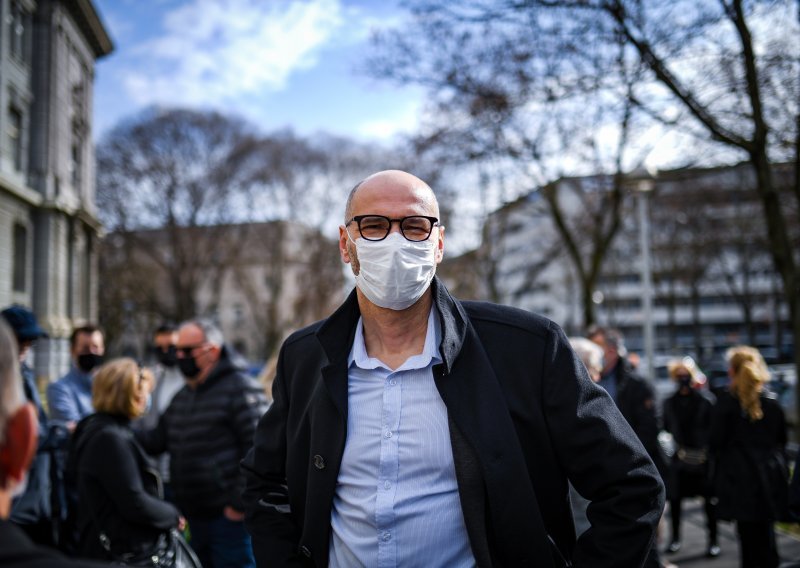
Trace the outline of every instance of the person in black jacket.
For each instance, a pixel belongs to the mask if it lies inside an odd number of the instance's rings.
[[[633,366],[627,359],[623,336],[619,330],[595,326],[589,330],[587,337],[604,349],[604,367],[598,384],[610,394],[622,414],[633,429],[655,465],[663,481],[668,481],[668,468],[658,441],[659,426],[653,388],[644,378],[637,374]],[[658,547],[654,544],[645,564],[646,568],[656,568],[660,566]]]
[[[160,478],[154,464],[134,438],[129,422],[145,412],[153,380],[150,370],[141,368],[132,358],[121,358],[101,366],[93,379],[92,404],[96,411],[79,422],[72,437],[67,465],[67,474],[77,485],[79,507],[77,520],[81,553],[90,558],[115,560],[119,559],[148,557],[172,527],[182,528],[185,522],[175,507],[162,499]]]
[[[16,341],[4,319],[0,317],[0,565],[4,568],[89,568],[102,565],[83,560],[75,561],[69,560],[48,547],[35,544],[17,524],[9,521],[13,498],[24,492],[30,465],[37,449],[38,426],[36,408],[32,403],[26,402],[19,370],[19,362]]]
[[[241,464],[246,476],[247,521],[259,566],[434,566],[639,567],[648,553],[663,505],[664,489],[651,459],[606,392],[594,384],[560,328],[550,320],[519,309],[482,302],[459,302],[434,275],[445,246],[436,197],[425,182],[403,171],[383,171],[366,178],[351,191],[340,230],[339,253],[356,275],[356,288],[329,318],[292,334],[281,347],[273,389],[273,404],[259,423],[253,448]],[[576,538],[569,502],[568,480],[588,501],[589,528]]]
[[[192,537],[191,545],[205,568],[228,566],[243,568],[254,565],[250,537],[245,530],[242,497],[243,481],[239,469],[239,463],[252,444],[257,421],[266,410],[267,402],[264,390],[255,380],[244,374],[224,342],[221,331],[209,321],[193,320],[179,326],[176,349],[178,364],[187,384],[176,393],[154,429],[137,432],[137,436],[147,451],[154,455],[169,450],[171,484],[174,500],[188,520]]]
[[[720,393],[712,415],[710,449],[716,460],[714,485],[718,499],[718,514],[721,519],[736,520],[742,568],[775,568],[780,564],[772,522],[784,516],[781,510],[788,505],[788,475],[784,451],[787,438],[785,418],[780,405],[765,394],[763,389],[770,376],[762,355],[754,347],[741,346],[730,349],[726,355],[729,365],[730,389]]]
[[[717,557],[720,553],[717,536],[716,501],[711,495],[708,477],[708,442],[714,398],[712,394],[699,389],[695,377],[696,367],[690,357],[670,362],[668,369],[670,377],[676,384],[676,392],[665,400],[663,410],[664,430],[672,434],[676,447],[670,466],[670,483],[667,483],[672,533],[671,543],[666,551],[673,553],[681,548],[681,499],[698,495],[703,496],[708,532],[707,557]]]

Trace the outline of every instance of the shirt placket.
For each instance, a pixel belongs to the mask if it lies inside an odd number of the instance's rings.
[[[399,468],[399,438],[398,433],[400,421],[401,399],[401,373],[391,373],[384,379],[380,457],[376,505],[376,520],[378,543],[378,568],[394,568],[397,564],[396,523],[394,505]]]

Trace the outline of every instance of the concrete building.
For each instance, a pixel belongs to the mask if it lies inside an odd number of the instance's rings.
[[[760,345],[769,358],[788,358],[793,347],[787,306],[782,298],[780,277],[773,270],[761,204],[755,191],[755,180],[748,163],[733,166],[708,169],[688,169],[660,172],[655,179],[632,175],[625,181],[626,195],[622,210],[621,225],[591,296],[595,303],[597,323],[621,328],[631,350],[643,351],[642,257],[636,199],[643,198],[635,191],[642,181],[653,187],[648,201],[652,265],[655,353],[689,353],[707,362],[722,348],[739,342]],[[546,316],[560,324],[569,333],[583,334],[583,316],[575,269],[555,226],[541,191],[537,189],[492,213],[486,221],[482,247],[458,259],[446,260],[439,274],[463,297],[480,298],[515,305]],[[564,178],[555,182],[567,220],[576,234],[586,233],[581,246],[588,246],[592,216],[586,202],[609,187],[609,177]],[[791,185],[791,167],[776,166],[775,179],[787,193]],[[800,225],[788,218],[797,247],[800,251]]]
[[[74,325],[97,319],[97,243],[101,228],[96,215],[94,161],[92,138],[92,93],[95,61],[112,51],[112,42],[90,0],[0,0],[0,306],[17,303],[32,307],[51,339],[39,342],[33,354],[37,376],[55,379],[68,368],[68,337]]]
[[[220,326],[228,343],[250,362],[263,362],[273,354],[288,333],[329,315],[345,297],[345,281],[336,241],[326,238],[316,229],[285,221],[110,233],[101,246],[101,272],[104,282],[113,281],[113,286],[103,286],[100,292],[101,321],[108,334],[110,352],[145,358],[155,328],[162,323],[176,323],[195,316],[211,318]]]

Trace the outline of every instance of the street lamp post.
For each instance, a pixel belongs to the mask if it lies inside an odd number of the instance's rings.
[[[655,381],[654,369],[655,367],[654,354],[653,292],[650,247],[650,232],[649,199],[655,184],[652,178],[639,180],[637,186],[638,198],[639,231],[641,260],[642,303],[644,347],[647,364],[647,380]]]

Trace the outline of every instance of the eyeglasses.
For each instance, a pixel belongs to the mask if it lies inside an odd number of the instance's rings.
[[[202,343],[197,345],[184,347],[180,347],[176,348],[176,353],[179,358],[188,358],[192,356],[192,352],[197,349],[206,345],[206,343]]]
[[[401,234],[409,241],[418,242],[427,240],[432,232],[433,227],[439,225],[438,218],[430,216],[409,216],[395,219],[380,215],[357,215],[346,222],[345,226],[349,226],[353,221],[357,223],[359,232],[364,239],[371,241],[380,241],[386,238],[391,230],[392,223],[399,223]]]

